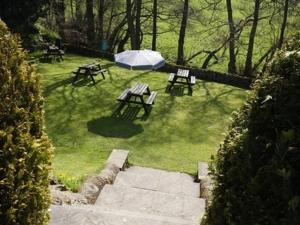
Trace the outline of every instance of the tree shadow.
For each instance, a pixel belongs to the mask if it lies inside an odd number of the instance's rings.
[[[126,120],[122,118],[121,118],[113,116],[109,117],[104,117],[92,120],[87,122],[87,127],[89,132],[100,135],[104,137],[123,138],[127,139],[132,137],[144,131],[143,127],[139,124],[135,124],[132,120]]]
[[[63,80],[59,80],[56,82],[47,86],[46,87],[43,93],[44,93],[44,96],[47,97],[51,94],[51,92],[58,88],[62,86],[65,86],[72,83],[73,79],[73,77],[68,77],[70,78],[67,78]]]

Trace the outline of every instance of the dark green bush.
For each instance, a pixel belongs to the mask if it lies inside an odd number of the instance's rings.
[[[300,51],[299,38],[294,38],[288,42],[284,51],[278,53],[268,70],[267,74],[263,78],[256,81],[249,99],[239,112],[234,115],[234,119],[229,132],[216,157],[212,169],[212,173],[215,183],[212,201],[209,207],[203,224],[214,225],[300,225],[300,219]]]
[[[34,69],[26,62],[27,54],[20,47],[20,43],[17,37],[9,32],[4,23],[0,19],[0,225],[40,225],[47,224],[49,203],[48,176],[50,166],[51,148],[47,137],[43,132],[43,102],[40,92],[39,81]]]

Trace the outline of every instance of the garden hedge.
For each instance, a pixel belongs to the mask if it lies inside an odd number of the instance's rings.
[[[220,148],[211,167],[211,171],[215,184],[211,203],[209,207],[203,224],[214,225],[300,225],[300,219],[300,36],[298,35],[286,44],[285,49],[277,54],[270,66],[265,76],[255,82],[252,93],[246,104],[235,115],[228,134]]]
[[[48,220],[48,209],[50,203],[48,185],[48,175],[50,167],[51,147],[47,137],[43,131],[43,100],[40,93],[39,80],[34,68],[29,65],[26,60],[28,57],[25,51],[20,48],[20,41],[15,35],[11,34],[5,24],[0,19],[0,127],[0,225],[40,225],[47,224]]]

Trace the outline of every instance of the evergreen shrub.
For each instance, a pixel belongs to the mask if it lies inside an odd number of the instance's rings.
[[[40,93],[39,79],[34,68],[29,65],[26,60],[28,57],[26,52],[20,48],[20,42],[18,37],[10,33],[5,24],[0,19],[0,225],[40,225],[47,224],[48,218],[48,210],[50,202],[48,186],[48,175],[50,167],[50,160],[52,152],[50,144],[47,137],[43,131],[43,100]]]
[[[255,82],[251,95],[245,105],[234,116],[229,132],[219,150],[212,165],[211,171],[215,184],[212,200],[203,223],[207,225],[300,225],[300,219],[300,43],[299,34],[286,43],[285,49],[279,52],[271,64],[266,74]]]

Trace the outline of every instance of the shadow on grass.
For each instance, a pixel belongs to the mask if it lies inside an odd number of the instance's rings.
[[[62,60],[58,57],[48,57],[40,56],[39,61],[41,63],[50,63],[61,62],[64,60]]]
[[[174,85],[170,90],[170,84],[168,84],[165,90],[165,93],[168,93],[173,96],[181,97],[185,95],[187,95],[192,96],[192,92],[186,87],[182,85]],[[186,88],[189,91],[185,92]]]
[[[113,112],[112,116],[118,118],[125,120],[132,121],[139,119],[143,121],[147,120],[151,112],[152,108],[150,107],[147,108],[147,114],[144,110],[144,108],[143,107],[139,105],[135,105],[133,106],[129,104],[129,105],[120,104]],[[141,115],[141,111],[145,112],[144,113],[144,114]]]
[[[51,94],[51,92],[58,88],[62,86],[65,86],[70,84],[70,86],[73,80],[73,77],[69,77],[69,78],[63,80],[59,80],[56,82],[50,85],[46,86],[45,90],[44,91],[44,96],[47,97]]]
[[[102,136],[104,137],[125,138],[129,138],[134,136],[144,131],[143,127],[139,124],[135,124],[132,120],[125,120],[121,118],[111,116],[113,117],[104,117],[93,120],[92,120],[87,123],[88,131]]]

